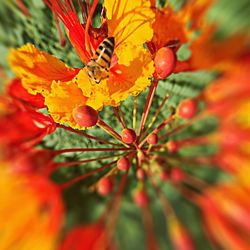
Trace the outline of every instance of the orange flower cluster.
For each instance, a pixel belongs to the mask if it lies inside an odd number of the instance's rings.
[[[93,13],[98,1],[94,1],[87,20],[84,27],[80,22],[75,9],[71,1],[68,0],[64,3],[56,1],[45,1],[47,5],[51,8],[57,17],[62,20],[70,40],[82,61],[86,65],[93,56],[101,40],[106,37],[114,37],[115,41],[114,55],[111,60],[110,75],[108,79],[104,79],[98,84],[94,84],[87,75],[86,68],[80,69],[70,68],[61,61],[53,56],[39,50],[31,44],[24,45],[23,47],[11,51],[9,59],[10,64],[13,70],[22,81],[23,86],[32,94],[39,93],[43,95],[50,114],[57,123],[70,125],[73,128],[81,128],[74,120],[72,116],[73,109],[82,105],[88,105],[99,111],[105,105],[117,106],[130,95],[137,95],[151,84],[148,78],[153,75],[154,69],[150,54],[147,50],[143,48],[143,43],[151,40],[153,34],[153,30],[151,26],[154,19],[154,12],[150,9],[150,5],[149,1],[133,1],[128,4],[128,1],[115,2],[107,0],[103,3],[107,11],[103,20],[101,28],[96,30],[91,26]]]
[[[249,52],[245,47],[246,37],[237,35],[224,41],[213,40],[216,23],[207,24],[205,17],[207,12],[214,2],[210,0],[194,1],[187,1],[179,11],[175,12],[168,3],[162,8],[157,8],[154,0],[131,1],[127,0],[104,0],[102,7],[101,24],[99,28],[94,27],[92,20],[100,1],[78,1],[82,11],[82,21],[79,17],[73,1],[43,0],[55,16],[57,21],[61,20],[71,43],[85,67],[79,68],[70,67],[61,60],[29,43],[17,49],[11,49],[9,57],[10,66],[17,77],[9,85],[5,95],[0,100],[0,160],[2,167],[0,182],[0,218],[3,222],[10,211],[15,211],[8,222],[1,224],[0,249],[98,250],[107,249],[114,250],[119,248],[113,237],[122,200],[122,195],[129,178],[135,178],[136,184],[132,187],[134,203],[141,209],[148,249],[160,249],[154,230],[154,220],[150,212],[151,188],[155,193],[163,211],[173,249],[184,250],[195,250],[195,244],[187,226],[179,217],[161,187],[166,181],[182,195],[199,207],[204,216],[204,224],[210,240],[222,249],[249,249],[249,204],[247,197],[249,182],[247,176],[250,156],[249,143],[250,136],[248,111],[250,91],[248,82],[250,61]],[[64,232],[63,219],[62,191],[98,173],[98,179],[88,187],[88,191],[96,191],[102,197],[114,195],[109,204],[98,220],[89,224],[74,227],[68,232]],[[221,74],[199,96],[179,102],[177,108],[173,107],[164,113],[164,106],[170,95],[164,98],[150,121],[147,121],[157,88],[161,81],[173,73],[196,70],[200,69],[216,70]],[[41,143],[45,136],[53,133],[58,127],[102,144],[100,148],[41,149]],[[48,177],[61,168],[92,162],[106,162],[101,166],[62,183],[52,183]],[[198,167],[210,164],[220,168],[229,181],[225,184],[218,184],[213,187],[208,183],[192,173],[193,169],[184,168],[185,163]],[[217,117],[218,127],[209,135],[178,137],[178,133],[210,116]],[[107,60],[107,50],[110,54],[109,68],[99,65],[109,76],[98,83],[94,82],[88,71],[89,63],[101,58]],[[108,156],[64,162],[57,162],[56,156],[73,152],[111,152]],[[185,156],[181,151],[186,147],[210,145],[215,143],[219,150],[213,155]],[[105,106],[112,106],[122,131],[118,131],[100,118],[98,112]],[[129,96],[134,96],[132,127],[128,126],[120,105]],[[137,95],[149,87],[142,115],[137,128]],[[96,125],[115,140],[107,140],[78,130]],[[191,56],[185,61],[178,60],[178,51],[185,45],[189,46]],[[105,42],[111,47],[106,38],[114,38],[115,43],[114,48],[103,48]],[[165,114],[163,121],[158,122],[157,118],[161,112]],[[48,108],[48,116],[41,112],[40,108]],[[14,196],[17,189],[21,195]]]

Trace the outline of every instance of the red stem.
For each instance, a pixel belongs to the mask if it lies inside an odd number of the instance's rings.
[[[156,81],[155,79],[150,87],[150,89],[147,97],[146,104],[144,108],[144,109],[141,120],[138,133],[138,142],[140,139],[140,137],[143,129],[145,125],[146,120],[151,106],[152,104],[153,99],[158,83],[157,79]]]
[[[119,113],[120,111],[120,116],[125,127],[127,127],[125,118],[121,108],[121,106],[119,106],[118,109]]]
[[[80,176],[78,176],[69,181],[64,183],[58,186],[62,189],[68,188],[70,186],[78,182],[83,180],[88,177],[106,168],[116,163],[118,161],[113,161],[111,162],[106,164],[101,167],[87,173]]]
[[[113,107],[114,112],[121,125],[123,129],[126,127],[123,122],[118,112],[116,107]]]
[[[149,136],[153,133],[157,134],[160,130],[161,130],[168,124],[172,121],[174,120],[175,116],[176,115],[173,115],[167,119],[159,125],[158,126],[157,128],[156,128],[145,138],[144,139],[139,145],[140,149],[142,147],[147,140],[148,136]]]
[[[108,243],[110,243],[112,237],[115,229],[115,226],[117,222],[118,215],[121,202],[122,194],[123,191],[125,187],[129,171],[129,168],[123,176],[117,191],[111,205],[112,206],[109,211],[107,209],[107,212],[110,216],[107,226],[108,238]],[[102,248],[105,249],[107,248]]]
[[[107,124],[102,120],[100,118],[98,121],[98,124],[106,129],[112,134],[114,134],[112,135],[120,141],[122,141],[121,136],[113,129]]]
[[[150,250],[157,250],[160,248],[157,245],[157,241],[156,241],[154,229],[153,224],[152,214],[150,214],[150,211],[148,207],[146,207],[142,209],[143,215],[143,219],[145,227],[146,232],[147,244],[147,249]]]
[[[122,151],[131,150],[128,148],[71,148],[73,149],[68,149],[56,150],[52,151],[54,154],[55,155],[66,153],[75,152],[94,152],[111,151]]]
[[[91,139],[98,141],[105,144],[109,144],[111,145],[120,147],[120,145],[104,140],[87,134],[86,133],[77,131],[69,127],[67,127],[63,125],[58,124],[57,127],[59,127],[69,131],[85,137]]]
[[[71,166],[80,164],[85,163],[96,161],[112,158],[117,157],[124,155],[124,153],[120,154],[108,156],[100,157],[99,158],[95,158],[84,160],[77,161],[67,162],[63,162],[54,164],[53,169],[54,170],[55,170],[62,167]]]

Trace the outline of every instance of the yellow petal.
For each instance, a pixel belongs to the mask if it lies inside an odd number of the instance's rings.
[[[41,51],[31,44],[27,44],[18,49],[11,49],[9,57],[9,62],[12,69],[19,78],[21,78],[23,86],[32,94],[41,93],[45,92],[50,90],[51,84],[53,80],[68,81],[70,80],[77,74],[78,70],[70,68],[61,61],[53,56],[45,52]]]
[[[124,50],[120,47],[126,46],[127,43],[131,45],[138,46],[138,45],[142,48],[144,42],[151,40],[153,33],[152,25],[154,18],[154,12],[150,9],[150,0],[136,0],[138,1],[130,0],[122,0],[118,1],[110,0],[105,0],[104,5],[107,11],[108,24],[109,36],[115,37],[116,48],[115,53],[119,56],[119,49]]]
[[[45,95],[45,103],[48,108],[48,110],[54,121],[60,124],[66,124],[76,129],[83,128],[75,122],[72,115],[72,111],[78,106],[85,105],[88,98],[84,96],[81,90],[76,83],[76,77],[73,81],[67,82],[53,81],[51,87],[51,92]]]

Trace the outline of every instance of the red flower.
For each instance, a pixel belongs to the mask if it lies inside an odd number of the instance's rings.
[[[102,224],[98,223],[96,224],[91,224],[79,227],[76,227],[71,230],[66,236],[59,250],[99,250],[101,249],[113,250],[117,249],[113,246],[108,244],[108,240],[107,235]]]
[[[22,85],[21,80],[17,78],[16,78],[11,81],[11,82],[8,86],[8,87],[7,91],[8,95],[17,100],[19,100],[24,103],[24,104],[33,106],[35,108],[43,108],[45,107],[44,102],[44,97],[40,94],[33,95],[29,93],[28,92]]]

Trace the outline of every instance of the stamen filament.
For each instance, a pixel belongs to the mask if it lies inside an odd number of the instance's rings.
[[[92,51],[90,40],[89,33],[89,29],[92,24],[92,19],[96,8],[99,1],[98,0],[94,0],[92,4],[91,8],[89,12],[87,21],[85,29],[85,42],[86,50],[90,52]]]
[[[61,46],[64,47],[66,43],[66,41],[63,35],[61,27],[57,16],[55,14],[55,21],[59,34]]]

